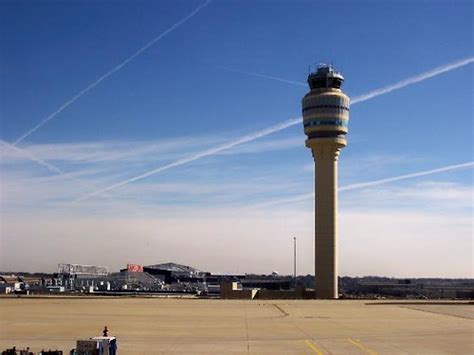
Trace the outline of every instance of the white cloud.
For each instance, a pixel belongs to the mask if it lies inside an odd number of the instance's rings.
[[[220,155],[249,154],[256,154],[261,153],[278,151],[304,147],[304,139],[298,135],[299,136],[281,137],[270,139],[263,139],[259,141],[254,141],[244,145],[237,146],[229,150],[223,151],[217,154]]]
[[[292,236],[298,236],[299,269],[301,273],[313,273],[313,219],[311,211],[297,210],[263,211],[259,213],[249,213],[240,209],[220,208],[181,209],[176,207],[167,217],[151,211],[147,216],[126,217],[104,216],[89,216],[85,217],[48,215],[43,212],[28,216],[28,224],[22,216],[8,219],[2,226],[2,255],[0,269],[53,270],[57,262],[102,263],[116,270],[131,261],[147,264],[170,261],[180,262],[215,272],[270,272],[274,269],[290,275],[292,268]],[[340,211],[340,274],[345,275],[382,275],[406,277],[422,276],[443,277],[472,277],[472,221],[470,217],[438,213],[425,213],[414,210],[400,211],[388,211],[351,209]],[[41,249],[41,258],[37,257]]]
[[[168,159],[174,159],[183,154],[183,150],[201,149],[206,146],[222,142],[223,138],[215,136],[201,136],[199,137],[182,137],[170,139],[162,139],[158,141],[107,141],[87,142],[65,143],[42,143],[22,145],[21,148],[29,152],[35,156],[43,160],[68,163],[99,163],[141,161],[160,161]],[[24,160],[25,157],[11,149],[4,149],[2,152],[2,159],[4,163],[12,163],[19,160]]]
[[[170,178],[151,179],[137,184],[128,185],[108,198],[93,199],[74,206],[64,203],[91,190],[85,186],[73,183],[67,176],[53,176],[47,171],[41,173],[32,165],[18,167],[16,160],[2,164],[2,212],[0,256],[0,269],[53,270],[57,262],[104,263],[116,270],[131,261],[148,264],[164,261],[177,261],[215,272],[269,272],[277,270],[283,273],[292,273],[292,236],[298,236],[300,273],[313,273],[313,203],[309,199],[299,204],[287,204],[249,208],[248,204],[280,196],[294,196],[308,189],[308,181],[294,179],[293,175],[263,175],[262,168],[255,169],[244,179],[229,172],[219,173],[220,166],[190,165]],[[430,181],[409,180],[393,185],[366,186],[358,190],[340,192],[340,256],[341,274],[352,275],[433,276],[472,277],[472,185],[435,180],[433,174]],[[127,144],[94,143],[107,159],[102,161],[87,151],[95,149],[93,144],[65,145],[35,145],[30,147],[42,158],[55,156],[70,175],[100,187],[123,178],[120,174],[134,174],[126,169],[133,161],[140,163],[141,156],[160,149],[167,154],[174,154],[174,143],[152,147],[153,141]],[[233,154],[263,152],[295,144],[291,138],[281,138],[280,143],[256,142],[246,150],[237,149]],[[389,160],[397,167],[404,159],[371,156],[350,164],[367,161],[376,170],[390,170]],[[79,170],[71,169],[79,160],[82,164]],[[141,153],[130,153],[133,147]],[[37,258],[38,249],[43,257]],[[313,174],[307,173],[310,181]]]
[[[340,215],[340,265],[343,274],[354,275],[379,275],[405,277],[473,277],[472,260],[473,243],[472,236],[473,221],[468,214],[458,215],[444,212],[428,213],[410,209],[399,210],[395,209],[382,211],[378,209],[354,210],[342,211]]]
[[[456,210],[467,211],[472,210],[474,199],[474,186],[457,183],[440,181],[425,181],[412,183],[407,186],[378,186],[362,189],[356,192],[348,191],[341,195],[341,205],[349,207],[354,206],[365,206],[369,208],[388,209],[399,208],[397,209],[411,208],[415,208],[419,210],[436,210],[449,211]]]
[[[473,186],[467,186],[451,182],[443,182],[428,181],[416,184],[413,188],[408,188],[396,190],[395,191],[400,197],[405,198],[404,197],[428,201],[432,200],[445,201],[451,201],[459,203],[461,205],[472,205],[474,194],[474,190]]]

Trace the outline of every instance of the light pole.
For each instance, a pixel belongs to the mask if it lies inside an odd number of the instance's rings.
[[[296,291],[297,281],[297,251],[296,249],[297,245],[297,241],[296,237],[293,237],[294,243],[294,287]]]

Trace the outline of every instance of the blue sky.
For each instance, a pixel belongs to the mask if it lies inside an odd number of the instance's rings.
[[[304,146],[302,127],[297,125],[201,159],[184,164],[77,203],[72,201],[182,158],[221,145],[301,115],[301,99],[308,89],[304,86],[251,75],[255,73],[304,83],[310,63],[332,61],[345,77],[344,91],[352,98],[447,64],[473,57],[472,4],[468,1],[335,1],[213,1],[89,91],[16,146],[23,151],[2,147],[2,186],[1,269],[52,270],[57,262],[102,263],[117,269],[128,262],[153,263],[173,260],[216,272],[291,272],[290,244],[295,233],[300,239],[300,273],[312,273],[312,199],[280,203],[313,192],[313,171],[311,154]],[[203,1],[122,1],[118,2],[42,1],[2,1],[1,6],[1,140],[12,143],[70,99],[197,8]],[[472,166],[340,193],[341,275],[433,276],[472,277]],[[342,152],[340,163],[340,186],[399,176],[473,161],[472,63],[352,106],[348,147]],[[49,259],[36,261],[34,248],[48,245]],[[57,174],[33,161],[30,155],[61,170]],[[97,253],[97,246],[114,250],[105,257]],[[28,264],[11,256],[19,253],[29,256]],[[449,247],[453,251],[443,264],[439,262]],[[394,257],[397,251],[405,255],[400,260]]]

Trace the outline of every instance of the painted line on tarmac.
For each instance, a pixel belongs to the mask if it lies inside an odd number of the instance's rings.
[[[373,355],[378,355],[378,353],[366,346],[367,345],[362,344],[360,340],[356,339],[352,339],[348,338],[347,340],[354,345],[367,352],[368,354]]]
[[[317,354],[319,355],[323,355],[323,352],[318,348],[314,342],[309,340],[305,340],[305,344]]]

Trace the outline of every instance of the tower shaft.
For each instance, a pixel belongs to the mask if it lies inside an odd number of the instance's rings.
[[[335,142],[332,138],[331,141],[323,142],[319,142],[311,145],[312,150],[315,163],[315,267],[316,292],[316,298],[321,299],[333,299],[338,298],[338,253],[337,230],[337,206],[338,202],[337,181],[338,170],[337,166],[340,149],[346,144],[339,142]]]

